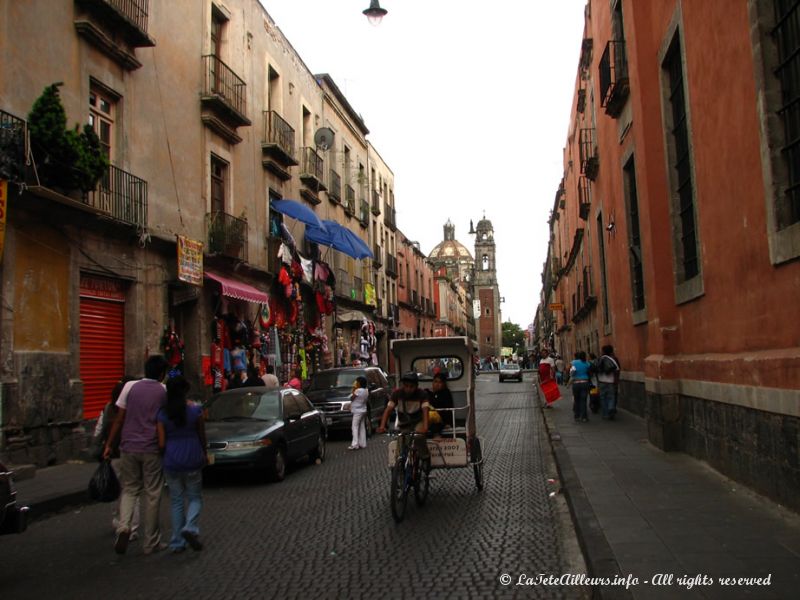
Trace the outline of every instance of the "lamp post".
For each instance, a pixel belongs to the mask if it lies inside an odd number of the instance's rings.
[[[389,12],[381,7],[380,8],[379,0],[371,0],[369,8],[362,11],[372,25],[376,26],[380,24],[383,17]]]

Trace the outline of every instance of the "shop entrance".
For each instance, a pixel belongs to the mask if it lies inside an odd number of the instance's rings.
[[[111,397],[111,391],[124,374],[124,291],[121,282],[113,280],[82,275],[80,287],[80,376],[83,383],[83,419],[97,418]]]

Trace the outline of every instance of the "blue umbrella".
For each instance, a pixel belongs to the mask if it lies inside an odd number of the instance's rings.
[[[302,222],[307,225],[319,228],[325,231],[325,226],[313,210],[303,203],[294,200],[286,199],[271,200],[270,205],[273,210]]]
[[[366,243],[349,229],[334,221],[324,220],[322,222],[324,229],[313,226],[306,227],[306,239],[313,242],[331,247],[356,259],[373,258],[373,254]]]

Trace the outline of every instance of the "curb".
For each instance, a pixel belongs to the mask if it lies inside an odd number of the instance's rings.
[[[579,543],[586,562],[589,577],[607,578],[611,579],[615,577],[624,578],[615,556],[595,514],[555,425],[542,404],[538,381],[535,384],[539,410],[542,416],[554,456],[561,483]],[[633,598],[632,592],[614,585],[606,587],[595,585],[592,589],[592,598],[596,600],[628,600]]]
[[[39,499],[29,504],[28,523],[36,521],[69,508],[80,506],[84,506],[96,503],[90,497],[87,491],[84,489],[79,491],[69,492]]]

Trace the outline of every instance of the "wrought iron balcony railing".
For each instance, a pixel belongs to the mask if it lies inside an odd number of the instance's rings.
[[[376,216],[380,215],[381,211],[380,203],[380,196],[376,190],[372,190],[372,202],[371,207],[372,213]]]
[[[27,130],[27,125],[26,121],[0,109],[0,179],[5,179],[13,181],[21,181],[24,177],[24,168],[26,160]]]
[[[296,152],[295,145],[295,131],[276,111],[264,111],[264,128],[262,140],[262,148],[265,153],[269,153],[282,162],[284,166],[293,166],[298,164],[295,156]]]
[[[580,172],[590,180],[594,181],[598,174],[599,166],[594,137],[595,128],[582,128],[579,133],[579,145],[580,167]]]
[[[148,29],[148,16],[149,0],[101,0],[110,5],[125,19],[141,31],[146,33]]]
[[[349,185],[345,185],[345,189],[344,208],[346,213],[351,216],[355,214],[355,191],[353,187]]]
[[[337,202],[341,202],[342,196],[341,176],[333,169],[330,169],[329,175],[328,196],[330,200]]]
[[[580,218],[588,221],[591,203],[591,199],[589,181],[585,176],[580,176],[578,180],[578,190],[579,212]]]
[[[395,209],[387,204],[384,211],[384,224],[389,227],[393,230],[396,230],[396,220]]]
[[[380,267],[383,263],[383,255],[381,247],[375,243],[373,246],[373,265],[376,267]]]
[[[388,275],[396,278],[398,274],[398,264],[397,260],[395,256],[387,252],[386,257],[385,270]]]
[[[366,227],[369,223],[369,219],[370,209],[369,204],[363,197],[360,201],[359,214],[359,221],[362,226]]]
[[[609,116],[616,118],[622,111],[629,92],[628,67],[624,40],[612,40],[607,44],[600,61],[599,70],[601,105]]]
[[[342,297],[351,298],[351,292],[353,288],[353,278],[348,272],[342,269],[337,269],[336,276],[336,294]]]
[[[214,212],[206,214],[207,239],[207,254],[217,254],[237,259],[243,261],[247,261],[248,231],[247,220],[238,218],[223,212]]]
[[[315,189],[315,191],[325,191],[327,188],[323,185],[324,163],[322,158],[313,147],[304,147],[302,149],[300,177],[304,184]]]
[[[147,211],[148,185],[146,181],[115,166],[111,165],[99,182],[96,190],[89,193],[87,199],[90,206],[107,212],[114,219],[140,227],[147,227]]]
[[[249,125],[250,121],[246,116],[247,111],[246,100],[246,84],[234,71],[215,55],[203,55],[205,77],[204,81],[203,96],[205,100],[218,100],[227,110],[227,117],[236,125]]]

